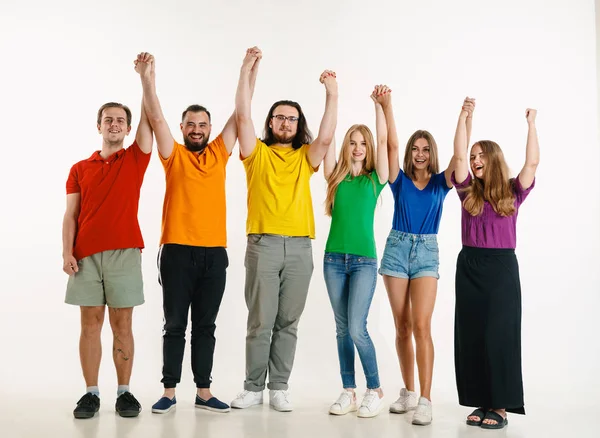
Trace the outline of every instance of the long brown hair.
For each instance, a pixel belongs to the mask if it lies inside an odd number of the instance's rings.
[[[375,151],[373,135],[369,128],[365,125],[359,124],[355,124],[349,129],[345,135],[340,152],[339,159],[333,171],[327,180],[327,194],[325,204],[326,214],[331,217],[335,197],[339,184],[345,179],[352,170],[352,162],[351,157],[352,153],[350,145],[350,138],[354,132],[359,131],[364,137],[366,144],[366,154],[362,170],[361,175],[365,174],[370,178],[373,183],[374,191],[375,187],[371,174],[375,168]]]
[[[437,144],[432,134],[425,130],[417,130],[412,134],[407,143],[405,151],[403,166],[403,170],[406,175],[413,180],[416,179],[414,171],[414,166],[412,158],[412,148],[416,140],[421,139],[421,138],[426,140],[430,148],[430,154],[428,170],[432,175],[439,173],[439,162]]]
[[[279,106],[289,106],[294,108],[298,111],[299,115],[296,134],[292,140],[292,149],[299,149],[304,144],[310,144],[313,140],[312,134],[307,125],[307,122],[305,116],[299,103],[288,100],[282,100],[274,103],[271,107],[266,118],[264,127],[263,138],[262,140],[268,147],[276,142],[270,123],[275,109]]]
[[[471,216],[478,216],[483,212],[484,202],[488,201],[496,213],[504,217],[513,215],[516,210],[514,205],[515,197],[513,190],[513,181],[509,177],[509,170],[502,151],[499,145],[493,141],[483,140],[474,144],[471,150],[477,145],[481,146],[482,151],[485,155],[486,163],[484,170],[483,180],[473,176],[469,185],[464,191],[467,195],[463,202],[464,209],[468,211]]]

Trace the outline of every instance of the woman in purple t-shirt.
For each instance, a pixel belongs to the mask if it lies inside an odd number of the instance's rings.
[[[523,388],[521,366],[521,294],[518,263],[515,255],[516,239],[516,223],[519,207],[534,186],[536,169],[539,161],[539,146],[535,124],[536,110],[527,109],[526,116],[529,128],[525,164],[517,178],[509,178],[509,172],[501,148],[493,141],[480,141],[474,144],[467,159],[468,142],[466,122],[472,111],[475,100],[467,99],[462,108],[457,127],[454,144],[455,172],[452,179],[462,203],[462,249],[458,256],[456,274],[455,345],[455,366],[459,404],[478,408],[467,417],[467,424],[489,429],[501,429],[507,424],[506,412],[524,414]]]

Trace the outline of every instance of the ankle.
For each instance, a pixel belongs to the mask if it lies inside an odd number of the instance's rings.
[[[165,388],[164,390],[163,397],[168,397],[166,398],[173,399],[175,396],[175,388]]]
[[[210,389],[211,388],[197,388],[197,394],[201,399],[206,400],[210,399],[212,396]]]

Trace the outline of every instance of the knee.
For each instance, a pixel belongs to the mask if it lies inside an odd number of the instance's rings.
[[[412,337],[413,330],[412,321],[409,319],[399,319],[401,318],[395,320],[396,331],[396,335],[397,339],[401,340],[405,340]]]
[[[163,328],[163,332],[165,336],[184,337],[187,327],[187,323],[182,323],[178,321],[166,321]]]
[[[132,332],[132,323],[131,312],[123,309],[110,309],[111,315],[110,322],[112,331],[114,335],[122,337],[130,336]]]
[[[101,331],[103,325],[104,317],[104,312],[93,312],[82,316],[81,323],[82,334],[85,336],[91,336],[98,335]]]
[[[416,322],[413,327],[414,333],[415,341],[425,341],[431,338],[431,328],[429,322]]]
[[[366,328],[366,324],[363,322],[358,322],[356,323],[350,323],[349,328],[349,332],[354,344],[358,345],[362,345],[366,343],[368,338],[368,333]]]

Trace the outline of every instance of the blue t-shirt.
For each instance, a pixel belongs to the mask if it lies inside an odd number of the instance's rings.
[[[410,179],[401,169],[396,180],[390,184],[394,199],[394,205],[393,230],[414,234],[437,234],[441,219],[444,199],[450,190],[446,183],[444,172],[432,175],[426,187],[422,190],[418,189]]]

